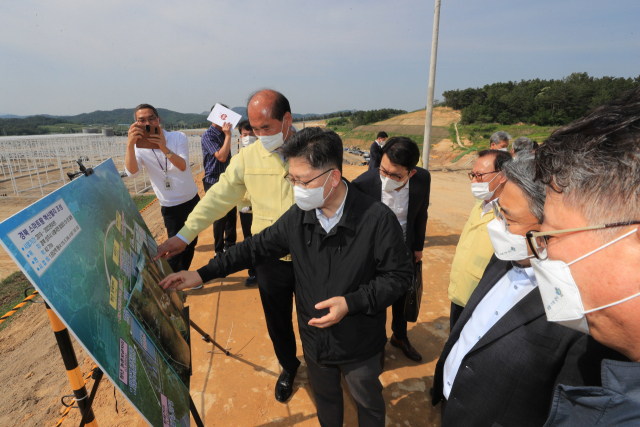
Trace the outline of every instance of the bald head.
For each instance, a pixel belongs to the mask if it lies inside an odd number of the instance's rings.
[[[285,96],[278,92],[270,89],[265,89],[253,93],[250,97],[247,107],[248,113],[252,111],[260,114],[267,115],[271,118],[282,122],[285,115],[287,113],[291,114],[291,111],[289,102]]]
[[[247,113],[251,126],[258,137],[274,135],[282,131],[284,140],[287,140],[291,134],[290,129],[292,123],[292,119],[289,101],[280,93],[273,90],[267,89],[258,91],[251,95],[247,105]]]

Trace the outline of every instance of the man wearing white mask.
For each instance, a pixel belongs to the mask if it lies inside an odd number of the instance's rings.
[[[495,150],[484,150],[478,153],[478,158],[474,164],[469,176],[471,180],[471,192],[478,201],[471,211],[470,216],[462,231],[451,268],[450,283],[448,290],[448,296],[452,303],[450,317],[450,331],[456,321],[477,285],[494,251],[487,232],[487,224],[495,218],[492,209],[492,202],[499,198],[503,190],[506,179],[501,173],[504,164],[512,159],[508,153]]]
[[[277,258],[290,253],[296,278],[296,310],[301,339],[320,426],[342,427],[344,408],[341,380],[343,376],[357,406],[359,427],[385,427],[385,405],[379,376],[382,372],[382,352],[386,342],[386,308],[408,290],[413,272],[412,256],[403,239],[401,227],[393,212],[379,201],[367,196],[341,178],[343,147],[339,136],[334,131],[313,127],[301,130],[285,143],[282,152],[289,159],[290,165],[287,177],[295,194],[295,204],[271,226],[237,245],[196,272],[181,272],[170,275],[159,284],[165,288],[187,289],[206,281],[244,269],[254,260]]]
[[[382,149],[382,156],[379,168],[365,172],[353,181],[353,185],[366,194],[380,200],[393,211],[401,225],[407,246],[414,255],[414,261],[418,263],[422,259],[428,213],[431,177],[429,172],[416,166],[420,156],[420,151],[416,143],[407,137],[392,137],[387,141]],[[407,332],[407,322],[404,315],[405,303],[405,297],[400,297],[392,306],[392,322],[391,326],[393,334],[390,340],[391,345],[400,349],[406,357],[417,362],[422,360],[422,356],[410,343]]]
[[[592,335],[595,340],[625,355],[630,361],[604,361],[601,367],[602,387],[572,387],[562,382],[556,391],[550,417],[546,427],[640,426],[640,228],[640,88],[637,88],[553,133],[536,152],[536,178],[548,186],[544,220],[539,233],[531,232],[527,237],[537,258],[532,262],[549,321]]]
[[[507,179],[501,197],[494,205],[496,218],[489,223],[488,230],[495,252],[481,280],[451,333],[436,367],[434,377],[433,404],[443,401],[442,426],[500,426],[537,427],[542,425],[547,418],[554,388],[558,381],[579,385],[595,381],[590,375],[601,360],[596,359],[603,347],[587,353],[582,334],[546,321],[545,311],[530,262],[531,257],[525,236],[528,231],[538,231],[542,222],[545,197],[545,186],[534,181],[534,156],[526,153],[505,164],[503,172]]]
[[[255,93],[249,98],[247,112],[251,126],[258,140],[244,148],[234,157],[216,184],[212,186],[188,218],[184,226],[174,238],[169,239],[158,247],[158,253],[167,258],[181,252],[187,244],[210,225],[240,203],[248,192],[251,199],[253,215],[251,233],[256,234],[272,224],[294,204],[293,188],[284,180],[290,166],[280,150],[284,142],[292,136],[291,127],[292,119],[289,101],[281,93],[271,90],[262,90]],[[296,343],[292,319],[295,279],[290,257],[263,259],[256,267],[257,279],[267,327],[278,360],[283,369],[275,387],[275,399],[284,403],[293,393],[293,384],[300,362],[296,356]]]
[[[497,131],[491,135],[490,140],[490,149],[508,152],[509,143],[512,137],[506,132],[502,131]]]

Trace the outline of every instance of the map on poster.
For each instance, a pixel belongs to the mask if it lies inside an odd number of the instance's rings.
[[[189,398],[189,379],[190,353],[188,343],[188,323],[182,311],[182,294],[166,293],[157,286],[157,282],[172,271],[165,260],[152,261],[157,245],[138,211],[113,162],[110,158],[95,168],[92,175],[79,177],[11,217],[0,223],[0,243],[104,373],[114,383],[149,424],[155,427],[185,427],[190,425]],[[149,322],[150,316],[157,316],[159,321]]]

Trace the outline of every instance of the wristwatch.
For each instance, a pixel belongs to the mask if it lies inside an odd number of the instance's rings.
[[[173,153],[169,148],[168,153],[165,154],[166,158],[170,159],[172,157]]]

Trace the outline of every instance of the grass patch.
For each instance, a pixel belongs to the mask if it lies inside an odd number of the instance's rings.
[[[154,200],[156,199],[156,195],[135,195],[137,196],[132,196],[132,198],[136,206],[139,211],[145,207]]]
[[[32,285],[20,270],[12,274],[0,282],[0,316],[5,314],[9,311],[24,299],[24,290]],[[0,331],[4,329],[15,317],[15,314],[0,324]],[[31,289],[29,293],[34,292]]]
[[[557,127],[551,127],[527,125],[511,125],[505,126],[497,124],[484,124],[462,125],[458,124],[458,129],[461,139],[465,137],[469,139],[475,148],[482,149],[489,148],[491,134],[499,130],[505,131],[511,135],[514,140],[521,136],[525,136],[541,144]],[[452,125],[449,132],[453,131],[453,139],[455,142],[455,130]]]

